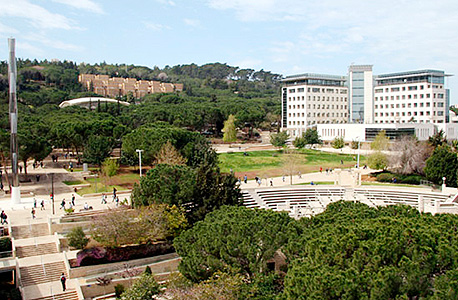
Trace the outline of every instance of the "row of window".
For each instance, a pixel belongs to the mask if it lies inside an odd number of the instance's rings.
[[[335,112],[329,113],[330,112],[326,113],[322,112],[323,113],[318,112],[314,112],[313,115],[313,117],[347,117],[347,113],[333,113]],[[303,113],[289,113],[288,116],[291,117],[305,117],[305,114]],[[307,117],[312,117],[312,113],[308,112]]]
[[[392,92],[407,91],[405,90],[411,91],[418,90],[418,87],[420,90],[424,90],[425,86],[423,85],[418,85],[420,86],[414,85],[412,86],[392,87],[391,89],[389,88],[377,88],[375,89],[375,93],[383,93],[384,91],[387,92]],[[433,85],[433,88],[442,89],[442,85]],[[427,88],[431,88],[431,85],[427,85]]]
[[[344,102],[342,101],[347,101],[347,97],[329,97],[321,96],[323,97],[317,96],[308,96],[308,100],[311,101],[321,101],[319,100],[328,101],[339,101]],[[299,97],[299,96],[297,97],[288,97],[288,100],[291,101],[296,101],[305,100],[305,97],[303,96]]]
[[[308,104],[308,109],[330,109],[339,109],[339,105],[324,105],[317,104],[319,105],[312,104],[314,105]],[[291,109],[304,109],[305,107],[305,105],[303,104],[301,105],[289,105],[288,108]],[[347,105],[340,105],[340,109],[347,109]]]
[[[418,97],[417,93],[412,95],[404,95],[400,96],[400,95],[395,96],[375,97],[375,101],[392,100],[398,100],[413,99],[417,99]],[[442,93],[434,93],[433,96],[433,98],[440,99],[444,99],[444,94]],[[429,94],[419,94],[419,98],[421,99],[426,98],[430,98],[431,96],[431,94],[427,93]]]
[[[307,90],[307,92],[319,93],[319,92],[324,93],[334,93],[347,94],[347,90],[346,89],[342,89],[324,88],[320,88],[316,87],[312,88],[308,87]],[[291,88],[287,90],[290,93],[296,93],[296,90],[299,94],[301,92],[305,92],[305,88],[300,88],[294,89],[296,88]]]
[[[414,111],[412,112],[408,111],[410,112],[399,112],[393,113],[395,112],[387,113],[389,112],[381,113],[375,113],[375,117],[386,117],[393,116],[391,117],[397,116],[397,117],[401,116],[405,117],[406,116],[430,116],[432,112],[428,111],[424,112],[422,111],[418,112]],[[442,111],[437,111],[437,116],[444,116],[444,112]],[[436,111],[433,111],[433,116],[436,116]]]
[[[375,123],[409,123],[412,121],[408,120],[401,120],[400,122],[398,121],[392,120],[388,120],[382,121],[384,120],[378,121],[376,119]],[[442,120],[431,120],[433,121],[427,120],[418,120],[420,121],[413,120],[413,122],[418,123],[444,123],[444,121]]]
[[[314,121],[316,120],[310,120],[312,121],[307,121],[307,125],[320,124],[346,124],[347,122],[348,121],[340,120],[320,120]],[[288,125],[305,125],[305,121],[290,121],[289,120]]]
[[[406,103],[398,104],[388,104],[382,105],[384,104],[378,105],[374,105],[375,110],[376,109],[381,108],[379,109],[387,108],[385,109],[392,108],[408,108],[415,107],[413,108],[420,107],[430,107],[431,102],[427,102],[425,103],[421,102],[422,103],[410,103],[404,104]],[[444,103],[442,102],[437,102],[437,106],[435,101],[434,103],[433,101],[433,107],[443,108],[444,107]]]

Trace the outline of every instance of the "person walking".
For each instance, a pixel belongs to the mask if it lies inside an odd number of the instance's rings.
[[[45,210],[45,203],[43,199],[41,202],[41,210]]]
[[[75,206],[75,196],[73,193],[72,196],[71,200],[72,206]]]
[[[116,199],[116,193],[117,191],[115,187],[113,187],[113,198],[112,202],[114,202]]]
[[[65,209],[65,205],[66,203],[64,198],[61,203],[61,205],[60,209],[63,209],[61,208]]]
[[[102,204],[107,204],[106,197],[106,196],[103,192],[102,197],[101,205]]]
[[[64,273],[63,272],[60,278],[62,285],[63,291],[66,291],[66,278]]]
[[[33,207],[36,208],[37,208],[37,201],[35,197],[32,199],[34,200],[34,204]]]
[[[1,221],[2,226],[4,224],[8,224],[7,220],[7,216],[5,212],[4,211],[3,209],[0,215]]]
[[[37,218],[36,217],[35,213],[36,214],[35,208],[33,206],[31,211],[32,219],[33,219]]]

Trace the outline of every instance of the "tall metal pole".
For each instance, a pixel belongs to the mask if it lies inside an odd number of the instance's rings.
[[[17,113],[17,99],[16,90],[17,70],[15,54],[15,38],[8,38],[9,52],[9,62],[8,66],[9,88],[9,106],[10,128],[10,132],[11,136],[10,141],[10,150],[12,170],[12,187],[11,196],[13,203],[20,203],[20,189],[19,185],[18,164],[18,152],[17,129],[18,116]]]
[[[136,149],[137,154],[138,152],[139,158],[139,172],[141,178],[142,176],[142,161],[141,154],[143,151],[144,150]]]

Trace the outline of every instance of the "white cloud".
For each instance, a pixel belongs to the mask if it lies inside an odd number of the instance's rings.
[[[200,27],[201,24],[199,20],[195,19],[190,19],[186,18],[183,20],[185,24],[191,27]]]
[[[100,14],[103,14],[104,12],[102,8],[99,4],[94,2],[91,0],[52,0],[55,2],[71,6],[75,8],[89,11]]]
[[[26,0],[0,0],[0,16],[11,17],[17,17],[27,19],[31,25],[41,29],[65,29],[67,30],[76,28],[71,20],[60,14],[52,13],[39,5],[33,4]]]
[[[146,21],[145,21],[142,23],[146,26],[145,27],[154,31],[158,31],[169,30],[172,28],[166,25],[159,24]]]

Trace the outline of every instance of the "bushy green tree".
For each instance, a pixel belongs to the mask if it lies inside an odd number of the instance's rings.
[[[281,147],[285,146],[287,141],[289,137],[289,135],[287,131],[282,131],[280,132],[271,134],[270,137],[270,141],[273,146],[277,147]]]
[[[446,184],[453,187],[457,187],[457,178],[458,162],[457,153],[453,151],[448,145],[443,145],[436,148],[433,153],[426,161],[426,165],[424,169],[425,174],[427,179],[437,184],[442,184],[442,177],[446,177]]]
[[[154,296],[160,293],[160,288],[159,284],[155,280],[153,275],[145,273],[141,273],[143,274],[133,283],[133,285],[122,293],[121,298],[123,300],[149,300],[154,299]]]
[[[331,142],[331,146],[335,149],[340,149],[344,147],[345,145],[345,143],[343,137],[337,137]]]
[[[329,205],[325,212],[309,219],[301,219],[302,231],[299,238],[291,240],[285,252],[290,261],[284,287],[284,298],[291,299],[453,299],[456,293],[456,269],[458,265],[458,257],[455,245],[458,241],[455,228],[458,224],[458,219],[455,215],[443,214],[434,215],[428,214],[420,214],[415,208],[407,206],[369,207],[361,203],[345,202],[337,202]]]
[[[77,249],[83,249],[88,244],[89,240],[86,236],[82,228],[82,227],[79,226],[74,228],[65,236],[67,237],[69,246],[73,247]]]
[[[84,153],[84,159],[86,162],[94,164],[101,167],[102,163],[106,158],[110,156],[112,150],[113,144],[111,138],[104,136],[94,135],[90,136],[85,146]]]
[[[237,138],[236,135],[237,134],[235,124],[235,118],[231,113],[228,118],[224,123],[223,133],[223,141],[226,142],[235,142]]]
[[[203,221],[199,222],[175,239],[174,244],[177,252],[182,258],[179,268],[180,272],[192,281],[197,282],[208,279],[217,271],[239,273],[251,279],[258,274],[267,272],[266,263],[294,234],[290,227],[292,220],[287,213],[281,213],[268,210],[249,209],[245,207],[225,206],[220,209],[208,214]]]
[[[376,151],[368,156],[367,161],[368,166],[371,168],[376,170],[383,169],[387,168],[388,164],[388,160],[387,155],[383,153],[380,151]]]
[[[374,140],[371,144],[371,149],[373,150],[384,151],[388,150],[389,143],[389,139],[386,135],[386,131],[382,130],[377,135]]]
[[[206,214],[223,205],[239,205],[242,203],[240,190],[237,185],[237,179],[231,174],[221,174],[219,170],[207,165],[203,165],[197,168],[193,168],[186,166],[161,164],[152,169],[140,180],[140,184],[135,186],[132,192],[132,200],[135,206],[148,205],[154,203],[165,203],[169,205],[176,205],[185,209],[189,222],[193,223],[204,218]]]

